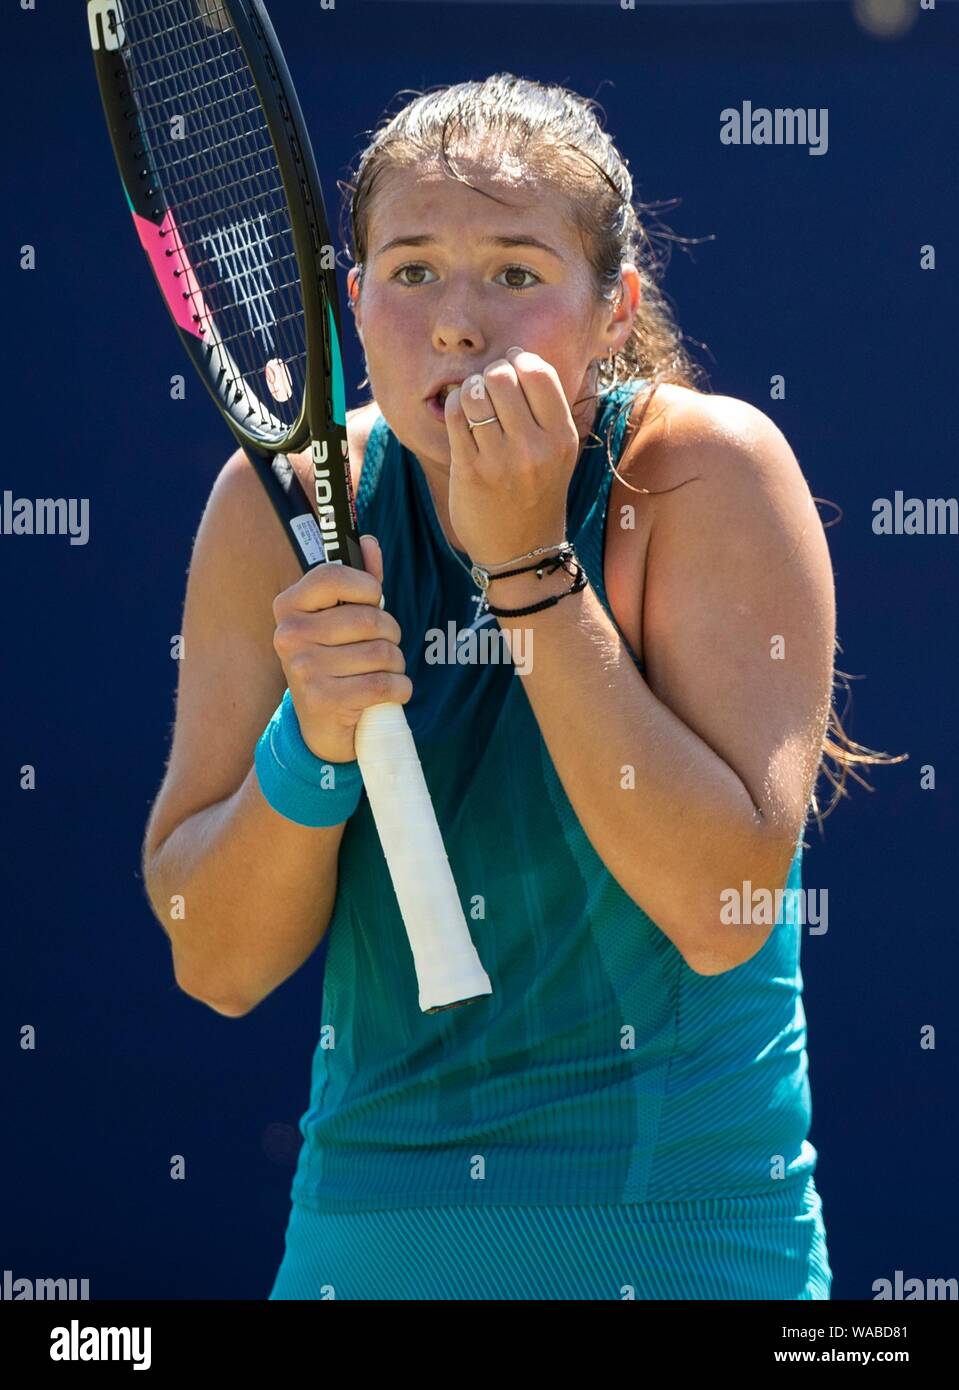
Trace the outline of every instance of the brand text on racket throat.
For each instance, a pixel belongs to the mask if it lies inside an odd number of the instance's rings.
[[[317,510],[317,516],[321,531],[326,560],[338,558],[337,554],[340,550],[339,529],[337,525],[333,496],[332,474],[330,468],[326,467],[328,460],[328,449],[325,441],[315,439],[311,444],[311,454],[314,470],[314,491]]]
[[[460,630],[454,621],[449,621],[445,628],[430,628],[423,634],[426,646],[425,659],[427,664],[474,665],[513,664],[520,675],[529,675],[533,665],[533,629],[527,628],[501,629],[492,619]]]

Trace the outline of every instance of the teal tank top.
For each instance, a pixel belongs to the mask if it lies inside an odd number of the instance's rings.
[[[433,1016],[420,1012],[411,953],[367,799],[364,795],[343,834],[308,1107],[299,1124],[303,1140],[290,1193],[293,1201],[319,1212],[354,1212],[419,1206],[617,1204],[760,1194],[807,1181],[815,1167],[799,953],[802,924],[791,893],[759,954],[723,976],[699,977],[648,915],[621,889],[592,847],[572,810],[513,665],[427,662],[429,629],[467,628],[476,620],[475,588],[444,538],[421,466],[379,416],[369,438],[356,501],[361,531],[374,533],[383,549],[385,606],[398,619],[413,696],[405,707],[474,943],[492,982],[492,996]],[[602,556],[612,475],[638,382],[605,393],[568,487],[567,531],[597,595],[615,625],[604,586]],[[801,836],[785,887],[801,887]]]

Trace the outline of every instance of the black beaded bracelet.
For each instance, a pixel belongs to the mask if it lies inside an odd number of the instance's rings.
[[[495,616],[523,616],[543,610],[556,604],[569,595],[579,592],[586,586],[588,579],[585,571],[576,559],[571,546],[568,551],[559,559],[545,566],[532,566],[527,568],[537,570],[538,578],[542,578],[543,568],[553,572],[561,566],[573,579],[573,583],[568,590],[532,605],[517,609],[502,609],[487,605],[486,611]]]

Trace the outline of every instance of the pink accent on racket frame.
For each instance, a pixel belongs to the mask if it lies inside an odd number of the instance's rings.
[[[210,320],[209,313],[180,237],[172,212],[168,210],[160,226],[134,213],[134,220],[140,241],[150,260],[158,282],[177,325],[185,331],[198,338],[203,336],[200,330],[206,328]]]

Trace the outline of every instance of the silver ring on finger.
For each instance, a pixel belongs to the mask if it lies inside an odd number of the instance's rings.
[[[472,431],[481,426],[484,425],[495,422],[499,422],[499,418],[495,415],[483,420],[475,421],[467,419],[468,428]]]

